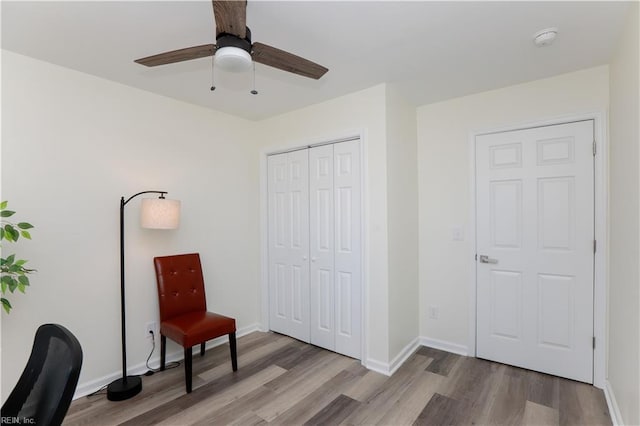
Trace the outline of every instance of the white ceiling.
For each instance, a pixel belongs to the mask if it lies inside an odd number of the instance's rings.
[[[252,32],[253,39],[291,52],[328,67],[330,72],[317,81],[256,64],[256,83],[259,95],[251,96],[252,73],[231,74],[216,70],[216,91],[211,93],[211,58],[149,68],[133,63],[134,59],[170,50],[216,42],[211,1],[78,1],[52,2],[2,1],[2,48],[142,89],[250,119],[266,118],[385,82],[394,84],[409,101],[420,105],[608,63],[630,3],[616,2],[500,2],[354,1],[248,1],[247,24]],[[553,26],[560,28],[556,44],[546,48],[535,48],[531,38],[536,31]]]

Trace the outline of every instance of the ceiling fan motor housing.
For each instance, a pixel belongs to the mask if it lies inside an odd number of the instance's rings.
[[[251,52],[251,33],[249,28],[247,26],[246,31],[246,37],[243,39],[235,35],[227,33],[221,33],[217,35],[216,40],[217,48],[218,50],[225,47],[234,47],[239,48],[244,50],[250,54]]]

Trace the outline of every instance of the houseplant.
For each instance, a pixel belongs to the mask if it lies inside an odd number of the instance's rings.
[[[16,254],[11,254],[4,258],[4,253],[0,259],[0,284],[2,296],[0,299],[2,306],[8,314],[12,308],[11,303],[4,297],[8,292],[13,293],[17,290],[24,293],[29,285],[29,274],[36,271],[24,266],[28,261],[20,259],[16,260]],[[0,241],[5,240],[10,243],[18,241],[20,237],[27,239],[32,239],[29,230],[34,227],[31,224],[26,222],[20,222],[16,223],[8,219],[14,215],[16,211],[7,210],[7,201],[0,202]]]

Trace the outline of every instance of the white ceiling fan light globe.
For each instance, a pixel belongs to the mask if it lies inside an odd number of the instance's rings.
[[[252,58],[248,52],[238,47],[229,46],[227,47],[223,47],[217,50],[214,57],[215,65],[226,71],[233,72],[239,72],[251,70]]]

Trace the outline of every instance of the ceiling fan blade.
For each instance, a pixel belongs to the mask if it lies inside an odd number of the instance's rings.
[[[329,69],[318,64],[303,58],[271,46],[256,42],[252,46],[252,59],[256,62],[273,67],[278,69],[314,79],[320,79]]]
[[[215,52],[216,48],[216,44],[207,44],[205,45],[197,46],[175,50],[135,60],[135,62],[149,67],[185,61],[205,57],[212,56]]]
[[[213,5],[216,28],[216,35],[223,33],[231,34],[237,36],[243,40],[246,36],[246,0],[213,0]]]

